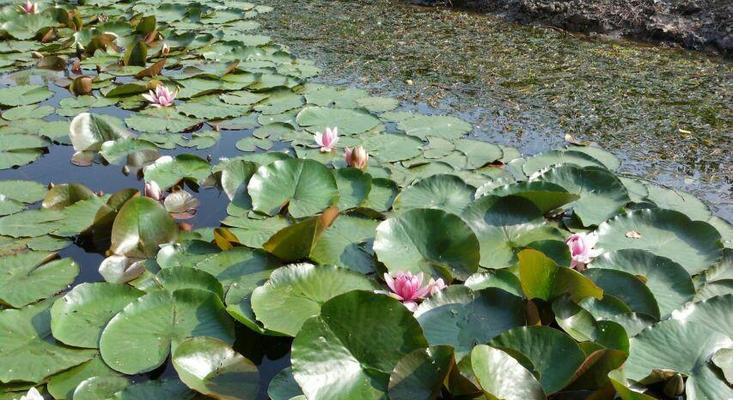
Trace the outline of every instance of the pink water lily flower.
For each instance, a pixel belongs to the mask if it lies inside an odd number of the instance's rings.
[[[26,14],[37,14],[39,11],[38,4],[35,2],[31,2],[30,0],[26,0],[25,4],[20,6],[21,11]]]
[[[445,288],[445,284],[441,278],[436,281],[431,278],[427,285],[423,285],[423,273],[419,273],[415,275],[409,272],[399,272],[393,277],[385,272],[384,277],[385,281],[391,291],[390,296],[400,301],[411,311],[415,311],[419,302],[429,296],[436,293]]]
[[[157,201],[161,201],[164,197],[161,189],[155,181],[145,182],[144,189],[144,196],[151,198]]]
[[[159,108],[164,107],[168,107],[174,104],[174,100],[177,95],[178,91],[172,92],[165,86],[163,85],[159,85],[155,88],[155,92],[151,90],[148,94],[141,95],[154,107]]]
[[[594,233],[577,233],[570,236],[566,241],[571,254],[571,267],[580,271],[584,270],[586,265],[592,261],[592,259],[600,255],[599,251],[592,248],[598,243],[598,236]]]
[[[331,152],[339,139],[338,134],[338,128],[334,127],[333,129],[327,127],[323,133],[319,132],[316,133],[314,139],[317,145],[320,146],[320,152]]]
[[[362,170],[366,169],[368,162],[369,156],[365,149],[360,145],[359,145],[354,148],[346,147],[345,152],[345,158],[346,164],[350,167],[357,168]]]

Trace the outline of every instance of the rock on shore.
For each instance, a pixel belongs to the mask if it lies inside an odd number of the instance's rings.
[[[733,0],[452,0],[452,6],[476,9],[500,14],[512,20],[528,23],[541,23],[577,32],[596,33],[652,41],[676,43],[688,48],[702,50],[714,50],[733,55]],[[447,0],[413,0],[414,3],[427,4],[451,3]]]

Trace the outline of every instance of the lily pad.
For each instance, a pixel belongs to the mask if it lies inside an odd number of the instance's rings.
[[[410,271],[414,273],[424,272],[431,276],[442,276],[450,279],[454,277],[464,279],[477,270],[480,256],[478,239],[468,226],[457,216],[438,209],[413,209],[383,221],[377,228],[374,245],[374,250],[381,262],[385,264],[390,272]]]
[[[390,297],[363,291],[352,291],[333,298],[321,306],[321,314],[306,321],[293,342],[292,349],[293,375],[307,397],[328,400],[352,398],[377,400],[386,397],[390,375],[401,359],[413,351],[427,347],[427,343],[417,322],[409,311],[398,301]],[[370,329],[363,329],[366,323]]]
[[[605,251],[610,251],[626,249],[638,249],[650,251],[651,253],[671,259],[681,265],[692,275],[699,273],[706,269],[720,258],[722,254],[722,245],[720,235],[711,225],[700,221],[691,221],[689,217],[676,211],[659,209],[646,209],[633,211],[616,217],[600,225],[597,231],[599,239],[596,247]],[[636,232],[630,236],[629,232]]]
[[[194,337],[185,340],[176,346],[172,359],[172,363],[180,378],[186,385],[200,393],[219,399],[236,400],[243,400],[256,399],[260,378],[256,365],[233,350],[228,343],[209,337]]]
[[[455,214],[460,215],[464,208],[472,201],[475,190],[473,186],[466,184],[463,180],[456,176],[452,175],[442,175],[438,174],[418,181],[412,185],[404,189],[396,198],[393,206],[396,211],[402,211],[417,208],[433,208],[440,209]]]
[[[333,174],[321,163],[311,160],[288,159],[279,161],[260,167],[250,180],[248,186],[248,191],[251,197],[254,210],[270,215],[274,215],[280,212],[283,207],[287,206],[288,211],[295,219],[313,215],[336,203],[338,196],[338,190]]]
[[[426,338],[431,345],[447,345],[454,348],[459,359],[468,354],[477,343],[485,343],[507,330],[526,324],[525,306],[522,298],[497,288],[489,288],[475,292],[459,286],[451,287],[436,294],[421,304],[415,312],[415,316],[422,327]]]
[[[126,306],[144,293],[128,285],[114,284],[103,282],[83,283],[75,287],[65,295],[55,301],[51,310],[51,327],[54,337],[58,340],[70,346],[90,348],[96,348],[103,329],[109,320]]]
[[[434,116],[416,115],[398,122],[398,127],[403,130],[406,134],[419,137],[425,139],[429,136],[440,137],[450,139],[458,138],[471,131],[472,127],[470,124],[458,118],[450,116]]]
[[[266,284],[254,290],[252,297],[252,306],[257,318],[267,329],[292,336],[296,335],[305,321],[310,317],[318,315],[323,304],[332,298],[344,293],[354,290],[374,290],[379,287],[372,281],[360,274],[342,268],[325,266],[315,266],[311,264],[295,264],[274,270]]]
[[[308,106],[298,113],[296,120],[299,125],[315,132],[322,132],[328,127],[338,127],[340,132],[344,134],[355,134],[367,131],[379,125],[380,123],[379,119],[365,112],[352,109],[341,109],[312,106]]]
[[[0,382],[22,381],[29,382],[39,382],[49,376],[80,364],[91,359],[96,351],[74,349],[62,346],[54,343],[51,336],[51,318],[49,310],[52,300],[47,300],[18,310],[8,309],[0,311],[0,365],[9,367],[0,369]]]
[[[73,282],[79,272],[79,266],[70,258],[53,260],[54,254],[42,252],[29,252],[0,258],[0,270],[4,272],[0,277],[0,302],[18,308],[53,295],[61,291]]]
[[[0,105],[11,107],[34,104],[46,100],[53,96],[53,92],[49,90],[46,86],[34,85],[18,85],[0,89]]]
[[[157,254],[160,245],[174,241],[178,233],[178,228],[175,222],[162,205],[154,200],[146,197],[136,197],[127,201],[117,214],[112,229],[110,250],[115,254],[143,258]]]
[[[498,398],[508,400],[542,400],[546,398],[543,388],[531,372],[505,351],[487,346],[482,344],[475,347],[471,354],[471,368],[484,393],[493,398]]]
[[[170,353],[171,346],[175,347],[188,337],[195,336],[208,336],[232,343],[234,339],[233,324],[218,296],[213,293],[198,289],[180,289],[172,293],[162,290],[154,291],[143,296],[128,305],[110,320],[100,337],[99,346],[104,361],[112,368],[126,374],[135,374],[153,370],[162,364]]]
[[[211,168],[208,162],[192,154],[182,154],[174,157],[168,156],[164,156],[159,158],[152,164],[144,168],[145,182],[155,181],[162,189],[166,189],[185,179],[200,185],[211,173]]]

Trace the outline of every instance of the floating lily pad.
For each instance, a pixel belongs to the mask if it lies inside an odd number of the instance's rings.
[[[53,92],[48,89],[47,87],[38,85],[18,85],[0,89],[0,104],[2,105],[11,107],[29,105],[43,101],[53,96]]]
[[[144,293],[128,285],[114,284],[103,282],[96,283],[84,283],[77,286],[64,296],[55,301],[51,310],[51,327],[54,337],[58,340],[70,346],[92,348],[97,348],[100,335],[104,327],[111,318],[129,304]]]
[[[494,398],[499,398],[507,400],[542,400],[546,398],[543,388],[531,372],[506,352],[483,344],[475,347],[471,354],[471,368],[484,393]]]
[[[404,189],[396,198],[393,206],[395,210],[402,211],[417,208],[433,208],[440,209],[455,214],[460,215],[463,210],[473,199],[475,188],[467,184],[457,176],[451,175],[433,175],[433,176],[423,179]]]
[[[49,376],[80,364],[91,359],[96,351],[73,349],[55,344],[52,339],[50,326],[51,318],[49,311],[52,301],[48,300],[18,310],[8,309],[0,311],[0,364],[9,368],[0,368],[0,382],[22,381],[31,382],[39,382]]]
[[[652,292],[661,312],[661,316],[665,316],[692,299],[695,293],[695,288],[689,275],[682,266],[665,257],[657,256],[647,251],[634,249],[626,249],[607,253],[593,260],[588,268],[597,268],[614,269],[626,272],[642,279]]]
[[[583,168],[572,165],[560,165],[542,173],[537,179],[556,184],[566,189],[568,192],[577,194],[581,197],[569,205],[580,220],[584,226],[596,225],[619,213],[630,200],[624,184],[614,175],[604,168],[588,167]]]
[[[426,338],[431,345],[448,345],[454,348],[459,359],[468,354],[476,343],[485,343],[507,330],[526,324],[524,301],[519,297],[497,288],[490,288],[474,292],[465,288],[452,286],[447,289],[435,295],[420,305],[416,311],[415,316],[422,327]]]
[[[141,258],[157,254],[160,245],[174,241],[178,233],[178,228],[175,222],[162,205],[154,200],[144,197],[136,197],[127,201],[120,210],[115,219],[111,235],[111,252],[120,255],[126,255]]]
[[[512,353],[516,352],[527,358],[531,363],[531,370],[539,377],[539,381],[546,393],[554,393],[565,387],[571,380],[576,370],[585,361],[585,355],[576,342],[568,335],[558,330],[543,326],[538,327],[522,327],[513,329],[490,341],[488,345]],[[559,364],[557,360],[563,360]]]
[[[274,271],[265,285],[255,289],[252,298],[252,306],[258,319],[264,324],[265,328],[292,336],[296,335],[305,321],[312,316],[318,315],[323,304],[332,298],[344,293],[354,290],[373,290],[378,288],[375,283],[362,275],[345,269],[325,266],[316,266],[309,264],[294,264]]]
[[[419,137],[425,139],[429,136],[444,137],[442,138],[453,139],[458,138],[471,131],[472,127],[470,124],[458,118],[450,116],[435,116],[416,115],[399,121],[398,127],[403,130],[406,134]]]
[[[233,325],[220,299],[213,293],[197,289],[180,289],[172,293],[161,290],[152,292],[139,298],[128,305],[110,320],[101,335],[99,345],[103,359],[112,368],[125,374],[135,374],[150,371],[161,365],[169,355],[171,346],[175,347],[190,336],[208,336],[220,339],[228,343],[233,343]]]
[[[144,168],[144,173],[146,182],[155,181],[162,189],[166,189],[185,179],[189,180],[197,184],[201,184],[211,173],[211,168],[208,162],[194,155],[188,154],[181,154],[174,157],[166,156],[160,157],[152,164]]]
[[[312,317],[306,321],[293,342],[292,353],[293,375],[307,397],[326,400],[352,398],[377,400],[385,397],[390,375],[401,359],[413,351],[428,346],[419,325],[408,310],[398,301],[387,296],[361,291],[352,291],[333,298],[322,306],[320,316]],[[330,354],[325,360],[322,354]],[[366,323],[370,329],[363,329]]]
[[[443,383],[450,371],[454,362],[453,349],[449,346],[433,346],[426,349],[415,350],[401,359],[390,376],[389,389],[389,398],[393,400],[431,400],[440,394],[443,387]]]
[[[248,186],[248,191],[252,199],[253,209],[271,215],[279,213],[282,208],[286,206],[290,215],[296,218],[306,217],[315,214],[336,203],[338,196],[338,190],[333,174],[321,163],[311,160],[288,159],[274,162],[268,165],[260,167],[250,180]]]
[[[477,270],[480,256],[478,239],[469,227],[457,216],[438,209],[413,209],[381,222],[377,229],[374,245],[374,250],[380,261],[386,265],[390,272],[411,271],[415,273],[424,272],[431,276],[443,276],[449,279],[453,277],[464,279]]]
[[[198,392],[215,398],[247,400],[256,398],[260,379],[257,367],[250,361],[233,350],[228,343],[217,339],[206,337],[193,337],[185,340],[178,344],[173,354],[172,361],[180,379],[190,387]]]
[[[722,246],[720,235],[713,227],[704,222],[691,220],[683,214],[672,210],[654,209],[633,211],[616,217],[602,224],[598,228],[599,241],[596,247],[605,251],[610,251],[626,249],[637,249],[646,250],[660,256],[666,257],[680,264],[692,275],[700,273],[721,258]]]
[[[79,272],[79,266],[71,259],[65,259],[53,260],[53,254],[42,252],[30,252],[12,256],[2,257],[0,261],[0,270],[4,272],[0,277],[0,302],[18,308],[53,295],[61,291],[73,282]]]
[[[308,128],[312,131],[322,132],[328,127],[338,127],[340,132],[344,134],[355,134],[364,132],[378,126],[380,123],[379,119],[365,112],[351,109],[341,109],[312,106],[308,106],[298,113],[296,120],[299,125]]]
[[[643,331],[631,340],[631,353],[624,366],[624,372],[627,378],[643,382],[651,375],[653,371],[661,369],[674,371],[684,374],[687,378],[685,384],[685,392],[692,395],[697,399],[705,399],[709,400],[729,398],[733,396],[733,388],[719,376],[719,373],[709,359],[722,347],[730,347],[733,342],[727,335],[706,328],[704,324],[683,322],[675,320],[669,320],[661,322],[650,328]]]

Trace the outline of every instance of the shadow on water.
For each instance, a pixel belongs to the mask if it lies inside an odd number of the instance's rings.
[[[475,125],[475,137],[519,148],[523,154],[533,154],[563,145],[566,133],[576,139],[594,141],[613,152],[623,161],[621,172],[641,176],[659,184],[692,193],[706,200],[718,215],[733,221],[733,62],[693,52],[567,33],[548,28],[518,25],[490,15],[436,7],[409,6],[405,0],[365,0],[358,2],[343,0],[303,0],[294,9],[288,0],[269,0],[276,10],[262,19],[266,32],[300,56],[316,60],[325,71],[316,81],[332,84],[347,84],[403,100],[403,107],[425,113],[458,115]]]

